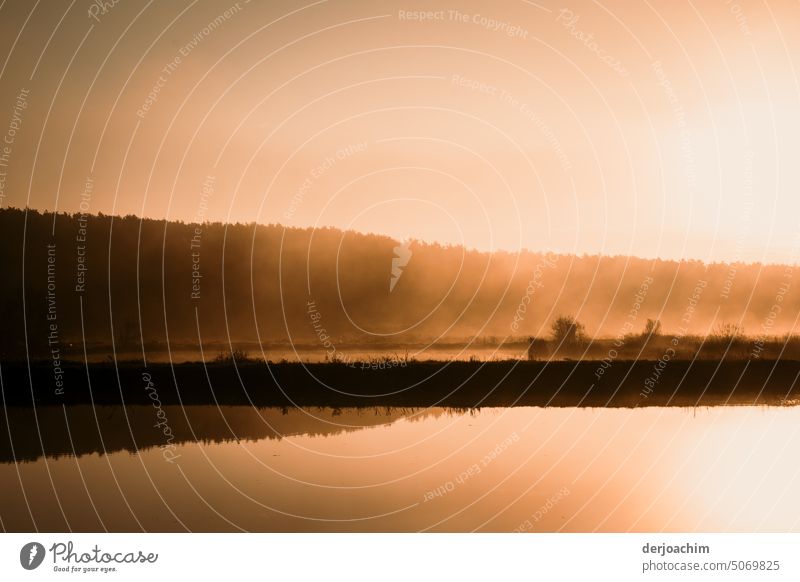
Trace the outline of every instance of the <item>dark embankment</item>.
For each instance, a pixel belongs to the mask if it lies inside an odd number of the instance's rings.
[[[192,363],[176,365],[94,364],[87,367],[68,364],[63,370],[65,383],[62,395],[56,393],[52,365],[46,362],[29,366],[23,363],[2,365],[3,396],[6,407],[93,404],[197,405],[208,404],[283,407],[352,407],[395,406],[403,407],[556,406],[698,406],[732,404],[780,404],[797,398],[797,379],[800,372],[800,361],[670,361],[657,373],[656,361],[616,362],[605,368],[595,361],[521,362],[412,362],[383,369],[369,369],[341,364],[312,364],[216,363],[212,364]],[[597,372],[605,370],[598,380]]]

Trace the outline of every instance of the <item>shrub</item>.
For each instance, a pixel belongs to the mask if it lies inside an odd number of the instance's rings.
[[[648,318],[646,321],[643,333],[644,338],[648,338],[660,335],[662,326],[660,320],[656,319],[652,319]]]
[[[585,340],[585,326],[577,321],[574,317],[568,316],[559,316],[551,325],[551,329],[553,341],[559,344],[566,345],[573,345]]]
[[[727,323],[720,323],[715,328],[711,335],[711,339],[720,342],[729,343],[744,339],[744,328],[741,324]]]

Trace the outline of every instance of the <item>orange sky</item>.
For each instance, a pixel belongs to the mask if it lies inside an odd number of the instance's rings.
[[[0,173],[1,205],[78,211],[88,176],[92,181],[89,211],[157,217],[334,226],[466,245],[481,249],[551,249],[557,251],[729,260],[796,261],[800,228],[800,82],[791,55],[800,53],[800,5],[789,2],[722,1],[686,2],[396,2],[137,2],[122,0],[104,12],[88,1],[40,3],[7,0],[0,9],[0,131],[6,140]]]

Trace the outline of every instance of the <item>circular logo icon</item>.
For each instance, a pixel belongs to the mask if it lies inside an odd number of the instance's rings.
[[[40,566],[44,559],[46,554],[44,546],[37,542],[30,542],[23,546],[20,552],[20,562],[23,568],[27,570],[32,570]]]

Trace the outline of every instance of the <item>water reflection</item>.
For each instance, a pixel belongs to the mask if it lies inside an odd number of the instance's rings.
[[[796,498],[800,477],[794,454],[800,444],[800,409],[755,407],[611,409],[561,408],[501,408],[475,411],[391,409],[294,410],[196,407],[170,407],[165,411],[175,427],[177,459],[167,463],[159,450],[161,435],[153,429],[153,410],[142,407],[123,410],[97,409],[97,426],[92,408],[68,412],[70,431],[65,442],[54,434],[42,440],[49,456],[41,457],[42,447],[21,411],[7,410],[13,435],[24,434],[5,454],[36,461],[0,464],[4,494],[0,502],[0,516],[6,530],[217,531],[696,531],[797,531],[800,512]],[[64,410],[39,411],[39,424],[63,421]],[[90,439],[100,432],[108,455]],[[69,434],[81,457],[70,456]]]
[[[446,409],[429,409],[385,407],[366,408],[324,408],[308,409],[286,408],[254,408],[242,406],[164,406],[159,409],[152,406],[96,406],[81,405],[67,407],[7,408],[0,422],[0,463],[32,461],[41,457],[80,456],[93,453],[104,454],[120,451],[139,452],[155,447],[176,446],[186,442],[216,443],[280,438],[293,435],[326,436],[388,424],[402,418],[444,414]]]

